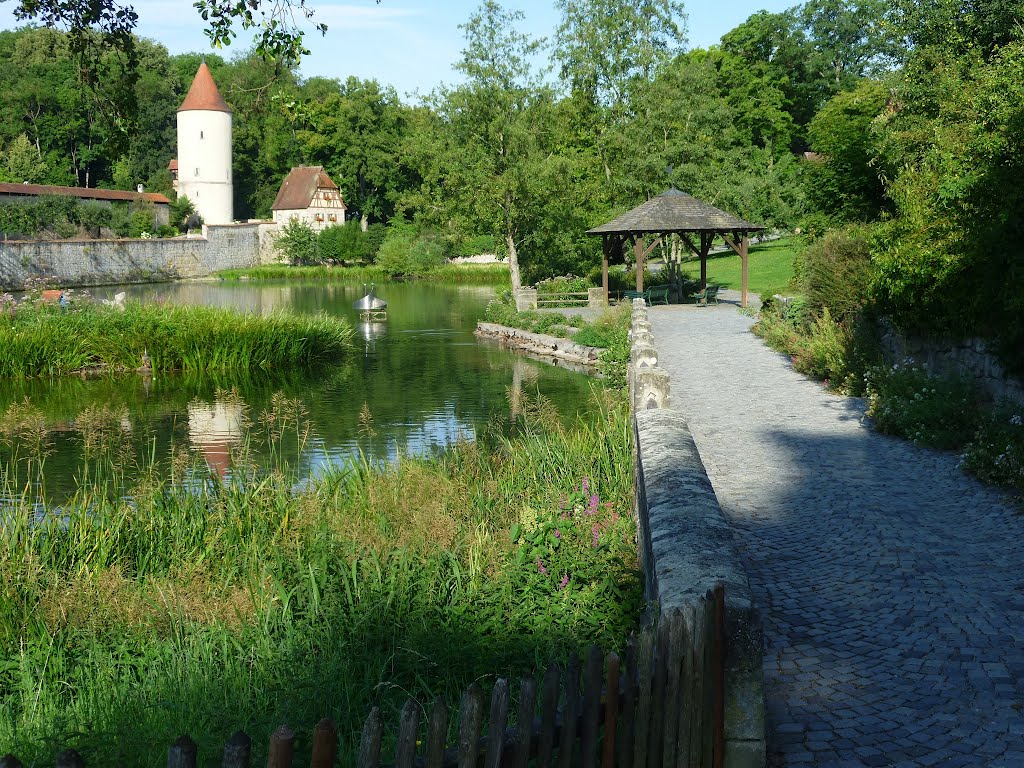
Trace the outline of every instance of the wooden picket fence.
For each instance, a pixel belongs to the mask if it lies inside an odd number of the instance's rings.
[[[628,639],[624,666],[618,655],[591,648],[582,671],[580,658],[573,654],[564,668],[550,664],[541,683],[539,703],[534,679],[520,680],[517,722],[509,724],[510,688],[506,680],[498,679],[492,689],[486,735],[481,734],[484,721],[484,694],[474,682],[462,695],[456,745],[447,744],[449,712],[442,700],[433,702],[421,740],[420,703],[410,698],[402,708],[394,757],[391,763],[381,764],[384,724],[379,708],[374,708],[365,722],[355,768],[571,768],[720,768],[724,765],[725,603],[724,588],[720,584],[695,603],[661,617],[656,626]],[[334,723],[325,718],[313,730],[310,768],[329,768],[337,763],[337,736]],[[283,724],[270,738],[266,768],[294,768],[295,732]],[[238,730],[223,747],[222,768],[251,768],[252,739]],[[198,757],[196,742],[184,734],[168,749],[167,768],[196,768]],[[58,755],[55,768],[87,768],[84,760],[72,749]],[[0,756],[0,768],[23,768],[17,757]],[[352,765],[351,759],[342,759],[340,765]]]

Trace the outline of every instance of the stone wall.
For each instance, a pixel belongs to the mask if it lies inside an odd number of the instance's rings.
[[[987,343],[981,339],[954,340],[950,339],[927,339],[905,335],[889,322],[884,321],[880,323],[879,334],[883,352],[892,363],[910,360],[940,375],[958,375],[975,381],[980,388],[994,400],[1007,399],[1024,405],[1024,384],[1006,373],[997,356],[989,351]]]
[[[753,604],[749,583],[730,527],[720,507],[685,419],[670,407],[669,375],[657,365],[657,352],[643,299],[634,300],[631,331],[630,396],[633,405],[636,443],[637,505],[639,548],[645,575],[647,599],[656,600],[662,614],[695,602],[717,583],[725,584],[726,606],[726,674],[725,765],[729,768],[763,768],[766,760],[762,630],[760,617]]]
[[[496,341],[503,345],[538,357],[555,359],[590,367],[597,366],[600,349],[578,344],[568,339],[544,334],[540,334],[492,323],[478,322],[475,333],[477,337]]]
[[[63,287],[140,282],[154,282],[206,276],[219,270],[254,266],[261,262],[261,241],[266,243],[265,225],[255,223],[203,227],[201,236],[159,239],[58,241],[0,241],[0,289],[19,290],[28,277],[52,277]]]

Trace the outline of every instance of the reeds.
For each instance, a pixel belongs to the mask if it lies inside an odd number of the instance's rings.
[[[533,401],[513,428],[501,426],[434,459],[403,459],[390,468],[357,463],[298,485],[284,470],[245,473],[245,482],[221,482],[192,467],[192,482],[170,483],[168,470],[149,462],[138,487],[118,487],[120,475],[95,468],[75,499],[43,513],[26,500],[0,511],[0,754],[12,752],[27,763],[48,761],[58,748],[73,747],[86,754],[87,764],[133,766],[160,763],[167,744],[187,730],[209,756],[236,728],[245,728],[259,744],[281,721],[301,725],[329,715],[339,723],[342,755],[352,756],[362,721],[375,704],[393,716],[409,694],[426,703],[440,695],[453,703],[466,683],[491,676],[532,673],[552,659],[593,643],[620,647],[642,607],[632,520],[632,460],[627,416],[604,397],[597,422],[564,427],[553,423],[542,402]],[[253,414],[251,439],[286,441],[302,436],[301,416],[279,399],[270,414]],[[560,573],[543,578],[518,539],[530,525],[545,547],[560,547]],[[592,513],[566,508],[582,489],[602,499]],[[99,413],[90,440],[118,439]],[[540,525],[566,531],[562,538],[542,536]],[[589,538],[600,523],[600,547]],[[583,539],[566,539],[578,527]]]
[[[354,331],[346,321],[333,317],[274,313],[266,315],[244,314],[221,308],[129,303],[122,309],[87,304],[67,310],[51,305],[18,305],[0,315],[0,377],[56,376],[85,371],[120,372],[135,370],[202,372],[276,370],[309,367],[340,358],[349,350]]]

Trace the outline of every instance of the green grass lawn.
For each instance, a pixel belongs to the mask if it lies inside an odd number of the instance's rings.
[[[748,282],[749,291],[764,297],[779,293],[787,293],[792,279],[794,258],[805,246],[801,237],[785,237],[780,239],[752,246],[749,253]],[[708,281],[724,287],[737,290],[741,290],[741,264],[739,256],[730,251],[709,256],[707,264]],[[683,262],[682,267],[685,273],[699,279],[700,271],[699,259]]]

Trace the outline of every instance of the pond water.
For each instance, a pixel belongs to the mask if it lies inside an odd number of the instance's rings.
[[[251,431],[266,425],[274,398],[286,397],[304,410],[305,439],[287,438],[277,448],[303,476],[361,454],[374,461],[392,460],[401,453],[426,454],[472,436],[495,415],[507,417],[519,401],[518,394],[540,395],[552,402],[565,419],[587,411],[593,382],[588,376],[531,360],[476,340],[472,333],[495,289],[421,282],[378,284],[376,293],[390,303],[386,321],[361,323],[351,304],[363,295],[363,284],[332,282],[242,282],[200,282],[99,288],[92,294],[107,299],[123,289],[131,299],[232,307],[241,311],[268,312],[279,309],[308,313],[322,312],[350,319],[357,330],[355,349],[343,363],[309,372],[277,371],[267,375],[193,378],[180,375],[86,379],[71,377],[54,380],[6,381],[0,389],[0,413],[27,400],[44,415],[48,431],[44,494],[54,502],[73,491],[83,456],[82,413],[104,405],[120,413],[118,428],[137,456],[166,461],[174,447],[187,446],[201,453],[212,470],[225,475],[229,470],[229,457]]]

